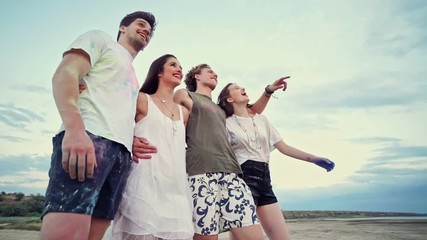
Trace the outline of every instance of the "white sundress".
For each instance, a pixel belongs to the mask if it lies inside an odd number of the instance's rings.
[[[182,109],[179,105],[180,120],[175,121],[165,116],[155,104],[148,94],[148,107],[147,116],[136,123],[134,131],[135,136],[143,137],[149,140],[151,144],[157,147],[157,153],[152,155],[152,159],[146,160],[142,159],[137,163],[133,164],[119,209],[113,222],[112,231],[113,239],[123,239],[123,235],[152,235],[159,238],[168,239],[191,239],[194,233],[192,219],[192,207],[190,191],[185,165],[185,128],[183,122]]]

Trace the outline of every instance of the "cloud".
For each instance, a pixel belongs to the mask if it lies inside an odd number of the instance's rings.
[[[393,142],[391,143],[403,141],[402,140],[398,138],[386,137],[364,137],[360,138],[356,138],[348,139],[348,141],[355,143],[365,144],[380,143],[388,143]]]
[[[373,150],[374,156],[366,161],[366,163],[350,178],[354,181],[362,181],[365,179],[369,179],[369,181],[375,181],[382,182],[394,179],[400,181],[400,178],[404,177],[409,181],[412,179],[421,177],[423,175],[427,175],[427,146],[402,146],[400,139],[385,137],[374,137],[372,138],[363,138],[355,139],[352,141],[362,142],[362,140],[367,141],[363,143],[375,144],[380,146]]]
[[[298,189],[280,189],[277,196],[280,196],[282,208],[286,210],[338,210],[393,211],[427,213],[427,173],[427,146],[408,146],[402,145],[402,140],[397,138],[385,137],[353,138],[349,141],[366,145],[372,145],[377,146],[372,152],[376,155],[367,160],[361,168],[348,177],[344,183],[331,185],[327,187]]]
[[[42,171],[46,172],[50,165],[50,155],[44,155],[24,154],[19,155],[0,155],[0,176],[4,176],[13,175],[24,172],[32,171],[33,170],[38,171]]]
[[[381,158],[398,159],[404,159],[416,157],[423,157],[427,158],[427,146],[389,146],[391,147],[380,148],[375,150],[375,151],[380,153],[381,154]],[[375,158],[376,160],[379,158]]]
[[[357,181],[369,178],[370,182],[377,181],[389,181],[393,179],[398,179],[402,177],[409,178],[414,178],[422,176],[427,174],[427,170],[424,165],[424,169],[422,168],[415,169],[411,168],[405,168],[399,167],[401,168],[380,167],[370,168],[366,167],[362,169],[355,172],[356,174],[352,179],[353,181]]]
[[[368,165],[372,167],[372,166],[386,163],[391,163],[395,164],[396,161],[399,161],[403,163],[408,162],[414,163],[419,162],[424,163],[423,160],[427,159],[427,146],[401,146],[402,139],[389,137],[366,137],[364,138],[359,138],[349,139],[350,143],[351,142],[360,144],[379,145],[383,146],[375,149],[373,151],[377,156],[373,157],[368,161]]]
[[[390,146],[377,148],[373,151],[378,155],[368,160],[364,166],[348,178],[350,185],[359,185],[363,186],[361,194],[364,193],[371,196],[374,200],[372,203],[374,207],[380,209],[386,207],[393,209],[403,209],[412,210],[420,212],[427,212],[424,204],[416,206],[422,200],[427,203],[427,146],[401,146],[398,141],[389,141],[390,139],[384,138],[382,143],[386,142],[391,143]],[[382,197],[384,206],[382,208],[380,201]],[[413,205],[413,208],[404,205]],[[391,205],[396,203],[396,207]]]
[[[357,183],[333,186],[326,188],[315,188],[292,190],[282,190],[277,192],[282,209],[287,210],[343,210],[366,211],[404,212],[427,213],[427,188],[426,179],[424,176],[424,183],[420,182],[414,182],[394,185],[392,184],[379,184]]]
[[[375,158],[369,159],[365,165],[348,178],[346,182],[325,187],[298,189],[281,189],[277,192],[283,209],[288,210],[344,210],[365,211],[408,212],[427,213],[427,171],[426,158],[422,159],[417,158],[410,161],[405,157],[410,157],[414,155],[423,155],[424,150],[415,149],[413,154],[406,156],[404,153],[412,152],[411,147],[404,147],[394,152],[401,154],[398,162],[385,162],[381,164],[376,163]],[[385,147],[382,153],[386,152]]]
[[[42,129],[41,132],[44,136],[45,135],[51,136],[56,135],[57,131],[58,132],[56,128],[55,130],[49,129]]]
[[[311,109],[331,110],[362,109],[373,108],[392,107],[396,106],[400,107],[404,107],[419,103],[427,103],[427,96],[425,92],[427,89],[427,84],[423,77],[418,77],[414,74],[405,74],[402,72],[376,72],[374,73],[366,73],[364,76],[354,77],[350,79],[343,79],[333,83],[329,83],[314,89],[309,89],[296,97],[303,107]]]
[[[401,5],[387,15],[382,18],[379,18],[373,25],[370,33],[365,43],[367,47],[375,51],[383,52],[383,54],[392,56],[397,58],[402,57],[413,52],[426,50],[427,44],[427,23],[427,5],[422,1],[404,1]]]
[[[9,126],[17,128],[24,128],[34,121],[43,122],[45,121],[45,118],[41,115],[28,109],[16,107],[13,103],[9,103],[7,104],[0,104],[0,122],[2,122]]]
[[[51,93],[51,90],[47,88],[39,86],[40,85],[16,85],[12,87],[11,90],[16,91],[24,92],[35,93],[40,93],[44,94],[47,93]]]
[[[402,141],[402,140],[398,138],[386,137],[366,137],[362,138],[357,138],[349,139],[348,141],[355,143],[366,144],[385,143],[393,143]]]
[[[24,155],[4,156],[0,156],[0,187],[3,191],[14,192],[23,192],[27,194],[34,193],[39,193],[43,194],[47,186],[48,178],[48,171],[50,164],[50,155]]]
[[[40,194],[44,195],[48,184],[47,173],[45,172],[28,172],[12,176],[0,176],[0,187],[2,191],[9,192],[22,192],[25,194]],[[34,174],[46,176],[45,178],[40,178],[36,177],[28,178],[28,174]]]
[[[23,141],[27,142],[31,140],[27,138],[25,138],[15,136],[5,135],[0,135],[0,139],[1,139],[12,142],[25,142]]]

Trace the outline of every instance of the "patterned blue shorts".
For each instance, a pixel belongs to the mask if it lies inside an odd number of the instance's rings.
[[[58,212],[77,213],[91,215],[101,218],[111,220],[113,219],[119,205],[131,164],[131,155],[124,145],[115,142],[92,134],[87,132],[94,144],[97,164],[95,169],[93,178],[87,178],[84,182],[80,182],[76,179],[74,180],[70,179],[69,174],[64,171],[61,164],[62,152],[62,140],[64,136],[64,131],[53,137],[53,151],[51,159],[51,164],[49,172],[49,184],[46,191],[45,200],[42,217],[49,212]]]
[[[193,220],[195,228],[195,233],[202,235],[215,235],[222,232],[228,231],[232,228],[236,228],[250,226],[258,223],[256,212],[256,208],[250,190],[243,180],[234,173],[208,173],[196,175],[189,177],[190,188],[192,192],[193,202]]]

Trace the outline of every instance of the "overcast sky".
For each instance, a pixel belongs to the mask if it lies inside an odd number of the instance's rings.
[[[0,191],[44,194],[47,183],[51,149],[51,139],[60,127],[60,120],[51,93],[51,79],[64,51],[77,36],[91,29],[101,29],[116,38],[120,20],[127,14],[137,10],[151,11],[157,17],[158,25],[151,43],[133,62],[141,85],[152,61],[167,52],[178,56],[185,72],[199,63],[208,63],[219,75],[219,84],[214,93],[214,99],[225,84],[235,82],[244,87],[253,101],[261,95],[265,86],[281,76],[290,75],[288,90],[276,94],[279,99],[272,99],[264,113],[279,131],[285,141],[290,145],[335,161],[337,167],[329,174],[315,165],[289,158],[276,151],[272,154],[270,167],[275,191],[284,210],[358,210],[414,212],[427,213],[427,78],[427,3],[421,0],[363,0],[285,1],[281,0],[259,1],[231,0],[204,1],[198,0],[175,1],[98,1],[2,0],[0,4],[0,53]]]

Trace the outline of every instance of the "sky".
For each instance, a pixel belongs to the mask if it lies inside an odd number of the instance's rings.
[[[2,0],[0,4],[0,53],[0,191],[30,194],[44,194],[47,184],[53,137],[57,132],[61,123],[52,95],[51,79],[64,51],[77,36],[91,29],[101,29],[116,38],[120,20],[127,14],[139,10],[152,12],[156,16],[158,25],[150,44],[134,61],[139,83],[143,83],[149,66],[154,59],[168,52],[177,56],[185,72],[199,63],[208,63],[218,74],[219,83],[213,94],[214,100],[226,83],[233,82],[245,87],[253,102],[261,95],[265,86],[282,76],[290,76],[286,92],[276,92],[277,99],[271,99],[264,113],[279,132],[287,144],[334,161],[336,166],[333,171],[327,172],[313,164],[290,158],[274,150],[270,164],[273,187],[283,210],[341,210],[427,213],[427,68],[427,2],[420,0],[323,0],[288,0],[252,1],[246,0],[126,1]]]

